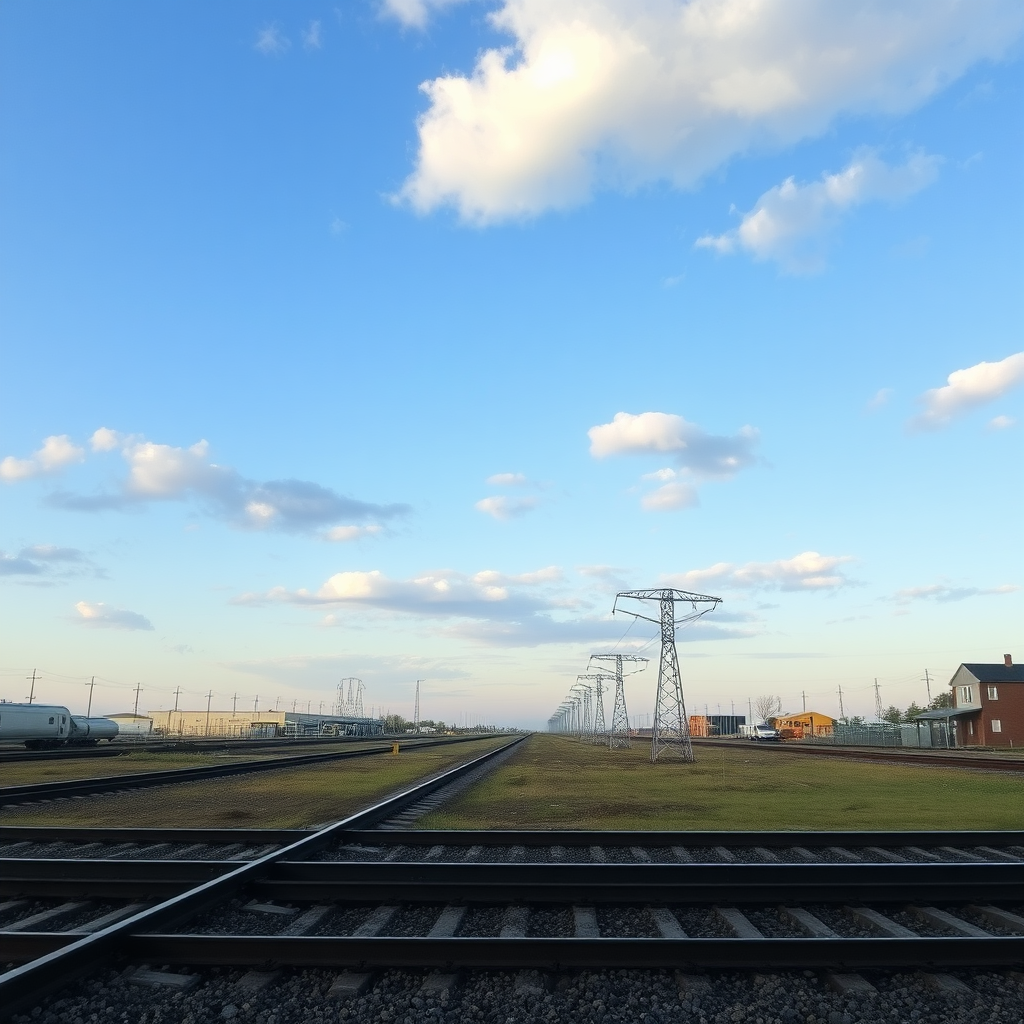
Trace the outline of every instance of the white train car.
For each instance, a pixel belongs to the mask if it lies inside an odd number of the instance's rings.
[[[73,716],[66,707],[34,704],[0,703],[0,742],[23,742],[28,749],[63,746],[95,744],[103,739],[111,741],[118,735],[117,723],[104,718],[87,718],[83,716]]]

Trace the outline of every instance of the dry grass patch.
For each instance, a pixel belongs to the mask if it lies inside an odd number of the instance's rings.
[[[695,765],[671,761],[649,762],[649,743],[615,751],[541,733],[524,742],[503,766],[452,804],[420,820],[419,827],[467,829],[811,830],[1024,829],[1024,804],[1021,777],[961,769],[880,764],[765,750],[754,744],[699,749]]]

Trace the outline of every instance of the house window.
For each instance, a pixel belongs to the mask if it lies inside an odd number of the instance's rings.
[[[991,731],[994,733],[1001,733],[1001,720],[997,719],[991,719]]]
[[[987,695],[989,700],[993,701],[998,700],[998,690],[996,686],[987,686]]]
[[[973,724],[973,720],[968,720],[968,730],[970,735],[973,736],[974,734]]]
[[[959,704],[966,705],[973,703],[972,686],[960,686],[960,695]]]

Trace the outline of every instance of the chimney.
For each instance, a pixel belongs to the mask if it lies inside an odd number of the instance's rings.
[[[1012,667],[1012,658],[1010,654],[1004,654],[1004,665],[1007,667]]]

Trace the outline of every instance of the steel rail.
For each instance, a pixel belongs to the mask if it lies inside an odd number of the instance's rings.
[[[35,843],[91,843],[96,842],[116,844],[133,843],[143,844],[166,842],[189,844],[200,843],[238,843],[261,846],[271,844],[286,845],[315,832],[315,829],[258,829],[145,827],[139,828],[18,825],[20,826],[0,826],[0,845],[27,841]]]
[[[869,864],[578,864],[298,862],[280,859],[252,888],[263,898],[312,901],[488,904],[638,904],[668,902],[691,905],[732,904],[776,904],[787,901],[832,904],[859,900],[873,903],[1009,901],[1024,900],[1024,871],[1013,863]]]
[[[335,751],[232,762],[224,765],[209,765],[45,783],[0,787],[0,805],[57,799],[74,796],[150,787],[312,765],[387,753],[391,748],[390,744],[380,744],[352,751]],[[409,744],[411,750],[476,741],[484,737],[463,738],[459,737],[431,740],[418,740]]]
[[[229,897],[246,885],[253,882],[281,859],[315,853],[347,830],[370,828],[494,758],[526,738],[517,736],[501,746],[316,832],[139,913],[59,948],[0,976],[0,1018],[7,1017],[39,998],[39,993],[50,991],[87,972],[107,959],[119,956],[140,930],[170,927]]]
[[[220,936],[204,935],[137,934],[132,937],[133,956],[145,962],[232,965],[276,964],[301,967],[462,968],[520,969],[726,968],[730,969],[947,967],[992,967],[1018,965],[1024,957],[1024,937],[963,938],[959,937],[868,938],[747,938],[500,938]]]

